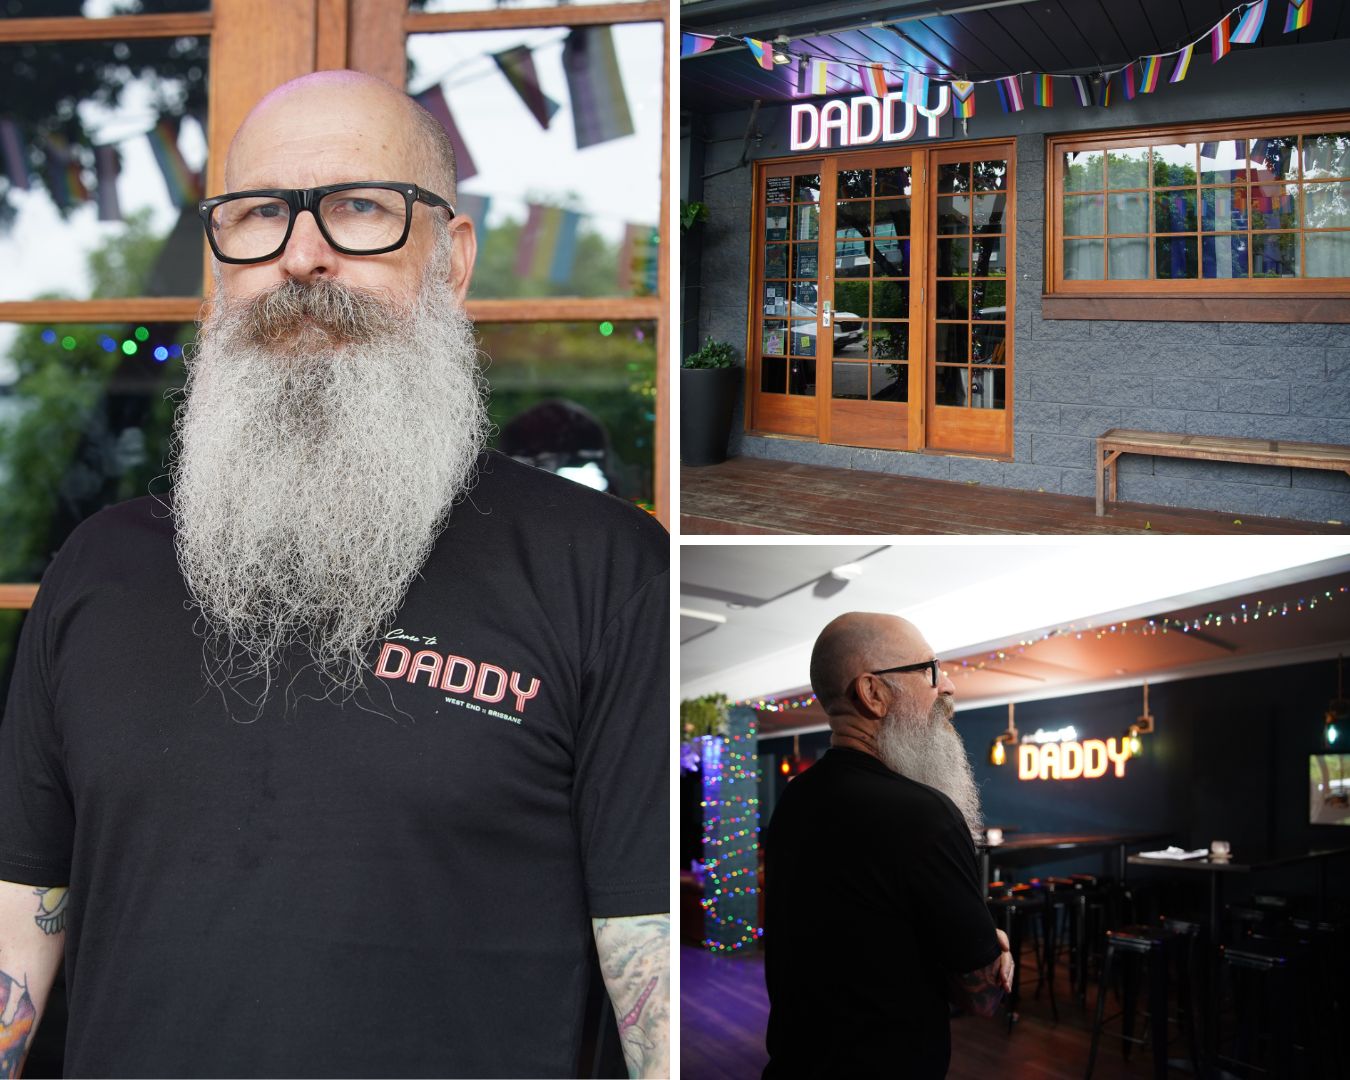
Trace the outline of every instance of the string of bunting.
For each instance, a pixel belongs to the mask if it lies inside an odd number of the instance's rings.
[[[852,83],[849,72],[856,74],[857,88],[878,98],[887,94],[890,82],[901,83],[904,102],[926,109],[932,88],[948,87],[955,117],[967,119],[975,115],[975,87],[993,84],[1005,114],[1024,110],[1023,78],[1032,79],[1031,103],[1038,107],[1053,108],[1056,80],[1067,81],[1073,100],[1081,106],[1109,107],[1123,95],[1126,100],[1157,90],[1166,72],[1165,61],[1173,61],[1167,83],[1183,82],[1189,72],[1196,45],[1209,40],[1212,63],[1217,63],[1236,45],[1254,45],[1263,29],[1270,0],[1256,0],[1238,5],[1198,38],[1167,51],[1142,56],[1115,68],[1088,75],[1027,71],[1004,76],[970,79],[954,73],[932,75],[903,64],[869,62],[850,63],[747,37],[732,40],[687,32],[681,34],[681,57],[695,56],[711,50],[719,41],[742,42],[760,67],[771,71],[776,65],[775,50],[797,64],[797,93],[819,96],[827,93],[830,76]],[[1310,26],[1314,0],[1287,0],[1284,34]]]
[[[1205,630],[1247,625],[1310,612],[1350,593],[1350,586],[1343,585],[1316,593],[1268,602],[1259,599],[1250,604],[1243,602],[1224,612],[1217,611],[1183,619],[1168,617],[1128,620],[1097,626],[1072,623],[1023,639],[1005,649],[992,651],[979,660],[965,659],[949,662],[945,669],[949,675],[968,675],[989,669],[1047,640],[1069,636],[1080,639],[1090,637],[1100,640],[1108,636],[1129,634],[1147,636],[1167,635],[1173,633],[1188,634]],[[817,699],[813,693],[799,697],[784,699],[770,698],[746,699],[729,703],[763,712],[782,712],[813,706]]]

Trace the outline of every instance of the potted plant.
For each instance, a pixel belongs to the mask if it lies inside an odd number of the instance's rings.
[[[681,462],[696,467],[724,462],[740,374],[735,351],[731,345],[709,339],[698,351],[684,358],[681,369]]]
[[[700,763],[700,740],[705,736],[726,734],[727,730],[729,701],[724,694],[709,694],[698,698],[682,700],[680,704],[681,744],[681,764],[684,771],[692,771],[698,768]]]

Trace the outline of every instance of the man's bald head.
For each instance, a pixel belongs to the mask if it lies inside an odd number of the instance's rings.
[[[251,182],[239,179],[237,162],[241,155],[247,155],[255,142],[275,138],[277,125],[287,129],[304,125],[306,117],[335,116],[362,127],[374,139],[381,140],[385,150],[394,150],[406,160],[407,175],[360,178],[410,180],[442,196],[453,205],[456,200],[457,174],[453,148],[442,125],[407,94],[378,77],[350,70],[326,70],[296,78],[272,90],[250,111],[231,143],[226,162],[226,183],[231,191]]]
[[[829,623],[817,638],[811,658],[810,675],[813,690],[822,707],[831,713],[847,702],[849,688],[859,675],[867,672],[924,660],[927,656],[918,654],[928,649],[923,636],[913,624],[899,617],[882,613],[852,612],[840,616]]]

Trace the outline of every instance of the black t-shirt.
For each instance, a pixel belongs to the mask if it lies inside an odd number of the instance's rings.
[[[456,507],[421,576],[410,589],[359,695],[338,705],[302,674],[289,689],[276,683],[259,718],[204,684],[202,647],[176,563],[166,508],[143,498],[98,513],[75,532],[49,569],[24,632],[0,742],[0,880],[71,887],[65,963],[71,1015],[65,1067],[70,1075],[560,1076],[575,1073],[593,945],[590,919],[668,911],[668,536],[653,520],[623,502],[489,453],[476,488]]]
[[[959,812],[943,793],[895,774],[877,759],[859,751],[835,748],[788,785],[767,828],[765,962],[770,1005],[767,1045],[771,1060],[764,1076],[944,1077],[951,1056],[946,985],[949,976],[981,969],[999,956],[999,944],[983,898],[973,840]]]

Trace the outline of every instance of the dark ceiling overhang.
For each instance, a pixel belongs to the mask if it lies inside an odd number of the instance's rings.
[[[737,110],[756,100],[768,103],[801,100],[807,96],[797,91],[797,63],[760,69],[740,39],[745,36],[767,41],[786,36],[789,54],[827,59],[841,66],[828,79],[829,96],[857,93],[861,82],[853,65],[878,62],[892,72],[916,70],[935,78],[981,80],[1019,73],[1088,74],[1114,70],[1143,56],[1169,52],[1202,37],[1237,5],[1224,0],[891,0],[887,3],[750,0],[697,0],[680,6],[681,30],[720,37],[716,47],[681,61],[682,107],[695,113]],[[1308,28],[1284,34],[1285,0],[1270,0],[1261,35],[1250,48],[1288,47],[1350,37],[1346,0],[1319,0]],[[1196,46],[1196,61],[1210,62],[1207,40]]]

